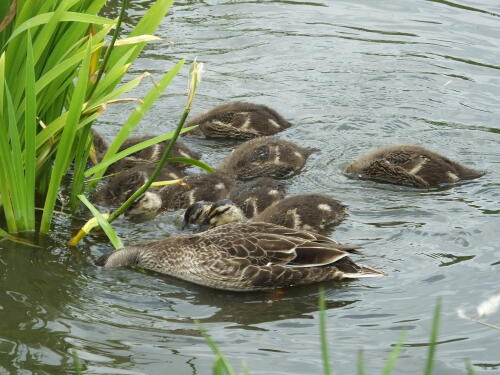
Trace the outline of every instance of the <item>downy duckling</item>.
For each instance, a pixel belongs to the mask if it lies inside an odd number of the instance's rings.
[[[238,182],[228,198],[244,211],[243,212],[247,218],[252,218],[261,213],[264,209],[281,200],[285,197],[285,186],[280,182],[267,177],[260,177],[250,181]]]
[[[293,143],[274,137],[261,137],[246,142],[238,146],[227,156],[223,159],[219,165],[219,169],[225,172],[233,175],[240,180],[247,180],[259,177],[270,177],[280,179],[287,178],[300,173],[308,158],[313,153],[318,149],[304,148]]]
[[[153,163],[159,161],[165,149],[171,140],[165,140],[130,155],[108,166],[107,171],[108,174],[119,172],[125,169],[132,168],[145,161]],[[177,141],[174,146],[169,157],[182,157],[186,158],[199,159],[202,155],[189,149],[184,143]],[[92,133],[94,138],[94,146],[97,160],[101,161],[108,148],[108,144],[98,132],[92,129]],[[154,136],[139,136],[129,138],[121,145],[118,151],[119,152],[149,139],[154,138]],[[183,163],[169,163],[178,169],[185,169],[190,165]]]
[[[286,198],[266,208],[263,212],[251,219],[252,222],[266,222],[298,230],[303,230],[319,232],[329,225],[335,225],[341,222],[346,216],[346,206],[336,200],[326,196],[318,194],[305,194]],[[214,203],[208,202],[197,202],[187,209],[184,216],[184,223],[201,225],[200,230],[211,228],[233,222],[247,221],[243,212],[239,207],[229,200],[222,200]]]
[[[249,139],[262,136],[272,135],[285,129],[291,127],[290,123],[274,110],[264,105],[242,102],[234,102],[218,106],[205,113],[199,115],[192,119],[187,121],[185,127],[197,125],[199,127],[190,131],[185,135],[190,135],[203,136],[207,138],[216,138]]]
[[[168,237],[158,241],[127,247],[102,256],[97,260],[96,265],[110,268],[117,267],[136,266],[175,277],[193,283],[222,290],[241,291],[253,291],[287,287],[309,284],[330,280],[352,279],[383,276],[384,272],[353,262],[350,257],[351,254],[360,254],[356,247],[343,245],[327,237],[304,231],[298,231],[268,223],[233,223],[203,233]]]
[[[142,164],[136,164],[135,168],[126,169],[115,175],[107,182],[99,187],[95,192],[93,196],[94,202],[103,206],[109,206],[118,205],[124,202],[138,189],[146,182],[154,170],[157,165],[143,162]],[[171,180],[183,178],[185,175],[183,171],[177,169],[169,163],[163,167],[155,181]]]
[[[160,188],[150,189],[141,197],[126,211],[125,216],[130,219],[135,220],[140,220],[145,217],[149,218],[163,211],[173,211],[186,208],[195,202],[201,200],[217,200],[226,199],[229,195],[235,183],[234,179],[224,173],[218,172],[212,173],[191,175],[184,177],[183,184],[167,185]]]
[[[397,145],[374,150],[360,157],[346,168],[345,173],[352,175],[356,175],[361,178],[374,180],[393,184],[410,186],[422,188],[434,187],[443,183],[449,183],[464,180],[474,179],[483,176],[484,172],[476,171],[468,168],[443,156],[419,146],[405,145]]]

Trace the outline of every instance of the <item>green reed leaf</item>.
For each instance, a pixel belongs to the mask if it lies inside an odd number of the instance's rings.
[[[218,366],[222,367],[228,375],[236,375],[236,374],[230,363],[227,361],[218,347],[204,328],[203,328],[198,320],[195,320],[195,323],[198,329],[216,356],[217,367]]]
[[[71,159],[75,134],[77,130],[85,98],[88,81],[88,71],[90,63],[92,40],[91,38],[88,43],[87,54],[78,74],[78,78],[75,89],[72,96],[67,118],[61,138],[58,145],[56,156],[51,176],[40,227],[40,232],[46,232],[49,230],[53,215],[53,211],[63,175],[64,175],[69,165]]]
[[[361,350],[359,350],[357,356],[357,375],[365,375],[364,362],[363,351]]]
[[[428,351],[428,355],[424,371],[424,375],[431,375],[433,366],[437,342],[438,333],[440,321],[441,302],[441,298],[439,298],[436,303],[433,316],[429,347]]]
[[[396,361],[398,358],[406,336],[407,331],[403,331],[400,335],[398,339],[398,341],[394,348],[391,352],[389,357],[381,373],[383,375],[387,375],[391,374]]]
[[[324,289],[320,287],[319,296],[319,318],[320,340],[321,352],[323,364],[323,370],[325,375],[330,375],[333,373],[331,367],[330,359],[329,357],[328,340],[326,326],[326,312],[325,296]]]
[[[92,205],[84,195],[78,195],[78,197],[85,205],[91,212],[96,219],[103,230],[106,234],[111,243],[115,249],[120,249],[124,247],[121,241],[115,231],[106,218],[104,218],[102,214]]]

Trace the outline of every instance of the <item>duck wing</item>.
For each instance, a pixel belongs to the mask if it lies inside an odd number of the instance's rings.
[[[283,265],[289,267],[312,267],[330,264],[344,257],[348,254],[339,243],[326,237],[312,233],[296,230],[266,223],[240,223],[218,227],[221,229],[206,232],[205,240],[218,245],[218,249],[222,257],[247,258],[251,264],[262,266],[267,265]]]

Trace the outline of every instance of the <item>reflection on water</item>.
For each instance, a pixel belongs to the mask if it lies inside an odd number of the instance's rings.
[[[401,330],[409,330],[395,373],[421,373],[427,354],[432,313],[437,296],[444,296],[435,374],[465,374],[464,358],[470,358],[477,373],[498,372],[498,333],[492,330],[458,318],[454,310],[463,304],[476,305],[498,288],[498,230],[500,226],[499,129],[500,108],[499,47],[500,8],[494,0],[473,0],[463,3],[439,0],[387,2],[361,1],[180,1],[176,2],[156,34],[175,43],[153,42],[130,71],[132,77],[146,70],[158,76],[183,57],[205,61],[206,73],[193,109],[193,115],[229,100],[246,100],[274,107],[295,125],[279,136],[322,150],[310,158],[303,173],[285,182],[289,193],[325,193],[349,205],[349,217],[330,233],[340,241],[363,246],[363,254],[355,259],[388,272],[387,278],[325,284],[329,335],[335,373],[354,373],[355,354],[362,348],[369,373],[379,373]],[[247,361],[251,373],[300,374],[321,372],[317,315],[317,285],[285,290],[283,294],[261,293],[240,294],[215,291],[153,273],[130,270],[104,270],[93,267],[93,260],[112,249],[103,236],[91,235],[75,250],[64,244],[82,222],[58,216],[53,236],[37,239],[43,250],[0,241],[0,373],[68,373],[72,367],[71,350],[76,348],[89,374],[164,374],[204,374],[211,370],[213,355],[193,323],[198,318],[230,361],[240,370],[241,359]],[[482,179],[425,191],[348,178],[341,172],[348,163],[371,148],[399,143],[423,145],[487,173]],[[140,124],[138,134],[159,134],[173,130],[185,103],[186,68]],[[181,232],[181,215],[175,212],[138,225],[121,219],[116,222],[117,232],[127,245]],[[203,153],[203,160],[214,166],[236,143],[197,139],[185,139],[191,147]],[[110,139],[132,110],[130,103],[111,104],[97,126]],[[153,0],[132,1],[125,27],[130,30]],[[107,2],[104,15],[116,17],[120,2],[113,0]],[[149,88],[146,83],[133,93],[140,98]]]

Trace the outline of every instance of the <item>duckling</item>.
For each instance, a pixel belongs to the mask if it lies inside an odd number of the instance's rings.
[[[261,137],[246,142],[238,146],[227,156],[223,159],[219,165],[219,169],[233,175],[240,180],[247,180],[259,177],[270,177],[279,179],[283,179],[300,173],[308,158],[313,153],[318,149],[304,148],[293,143],[273,137]]]
[[[268,207],[264,211],[254,218],[255,221],[261,221],[268,222],[299,230],[313,231],[318,232],[325,229],[326,226],[337,225],[345,218],[347,206],[336,200],[327,196],[319,194],[303,194],[295,196],[288,197]]]
[[[268,207],[261,213],[251,219],[252,222],[266,222],[298,230],[303,230],[319,232],[329,225],[335,225],[340,223],[346,216],[346,206],[342,204],[338,201],[327,196],[318,194],[305,194],[286,198]],[[184,224],[200,224],[200,230],[224,225],[228,223],[246,221],[245,215],[239,207],[229,200],[222,200],[214,203],[208,202],[197,202],[187,209],[184,216]]]
[[[249,139],[262,136],[272,135],[285,129],[291,127],[290,123],[274,110],[264,105],[242,102],[234,102],[218,106],[205,113],[197,116],[185,124],[185,127],[197,125],[199,127],[190,131],[185,135],[203,136],[206,138],[216,138]]]
[[[144,161],[154,162],[158,161],[171,140],[166,140],[136,152],[110,165],[107,169],[107,173],[115,173],[124,169],[132,168]],[[199,159],[202,155],[189,149],[184,143],[177,141],[174,146],[170,154],[170,157],[182,157],[195,159]],[[101,161],[108,148],[108,144],[98,132],[92,129],[92,133],[94,138],[94,146],[97,160]],[[137,137],[132,137],[124,141],[118,152],[122,151],[137,144],[149,139],[154,138],[154,136],[139,136]],[[189,165],[184,163],[171,163],[176,169],[184,169]]]
[[[142,164],[136,164],[134,168],[126,169],[115,175],[107,182],[96,190],[93,196],[94,202],[103,206],[109,206],[118,205],[124,202],[138,189],[146,182],[156,166],[155,164],[149,163],[143,161]],[[155,180],[159,181],[179,179],[185,176],[184,172],[167,163]]]
[[[133,220],[140,220],[145,217],[149,218],[163,211],[173,211],[186,208],[195,202],[201,200],[217,200],[226,199],[229,195],[234,186],[235,182],[233,178],[221,172],[214,172],[214,173],[191,175],[185,177],[183,186],[178,184],[165,186],[160,188],[150,189],[129,208],[125,214],[126,217]]]
[[[483,176],[484,172],[472,170],[462,165],[436,153],[419,146],[405,145],[397,145],[374,150],[360,157],[346,168],[345,173],[353,175],[357,175],[361,178],[371,179],[382,182],[424,188],[434,187],[442,183],[448,183],[477,178]]]
[[[239,182],[231,192],[228,198],[239,207],[247,218],[255,217],[265,209],[275,203],[281,200],[285,197],[285,185],[268,177],[260,177],[250,181]]]
[[[130,266],[135,266],[175,277],[193,283],[217,289],[236,291],[255,291],[309,284],[330,280],[340,280],[384,276],[384,272],[356,263],[350,258],[350,254],[360,254],[356,247],[343,245],[330,238],[304,231],[298,231],[268,223],[233,223],[203,233],[173,236],[157,241],[129,247],[104,255],[97,260],[96,265],[110,268]]]

